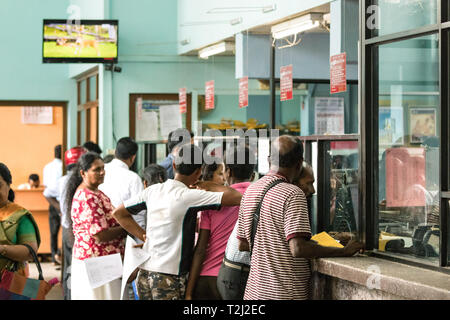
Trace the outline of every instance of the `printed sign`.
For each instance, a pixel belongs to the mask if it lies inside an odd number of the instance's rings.
[[[344,98],[337,98],[319,97],[315,97],[315,134],[319,135],[328,134],[344,134]]]
[[[330,57],[330,93],[332,94],[341,92],[345,92],[347,90],[346,73],[346,52],[339,54]]]
[[[22,107],[22,123],[25,124],[53,124],[53,107]]]
[[[293,68],[292,64],[287,66],[282,66],[280,69],[280,101],[285,101],[293,99],[293,79],[292,72]]]
[[[248,77],[244,77],[239,80],[239,106],[240,108],[247,107],[248,105]]]
[[[142,120],[142,107],[143,101],[142,97],[138,97],[140,98],[137,98],[137,116],[138,120]]]
[[[205,109],[208,110],[214,109],[214,80],[212,80],[205,83]]]
[[[186,113],[187,111],[187,103],[186,88],[180,88],[179,91],[179,99],[180,113]]]

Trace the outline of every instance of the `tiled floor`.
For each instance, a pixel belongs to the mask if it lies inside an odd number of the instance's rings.
[[[57,278],[59,281],[51,290],[46,296],[46,300],[63,300],[63,295],[61,283],[60,284],[61,278],[61,270],[56,270],[56,266],[54,266],[52,262],[40,262],[43,273],[44,279],[48,281],[53,278]],[[30,263],[30,278],[38,279],[38,273],[37,268],[34,263]]]

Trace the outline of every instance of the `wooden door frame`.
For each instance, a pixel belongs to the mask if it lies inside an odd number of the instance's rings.
[[[129,136],[134,139],[136,139],[135,134],[136,136],[136,116],[135,107],[137,99],[141,97],[144,100],[169,100],[178,101],[179,97],[178,93],[174,94],[170,94],[158,93],[155,94],[151,93],[145,94],[129,93]],[[186,98],[187,102],[186,119],[186,128],[191,131],[192,111],[191,113],[192,108],[191,104],[192,100],[192,94],[188,93]]]

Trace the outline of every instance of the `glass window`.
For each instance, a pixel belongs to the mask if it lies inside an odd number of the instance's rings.
[[[381,36],[389,34],[413,29],[437,23],[437,0],[373,0],[371,5],[368,6],[366,10],[366,27],[372,30],[372,36]]]
[[[97,76],[93,76],[89,78],[85,81],[89,81],[89,101],[93,101],[97,100]]]
[[[326,231],[334,236],[339,233],[353,238],[356,237],[359,228],[358,205],[358,163],[359,159],[358,146],[358,141],[331,141],[328,145],[328,149],[325,166],[329,174],[327,180],[329,180],[326,201],[330,203],[326,211],[329,212],[328,218],[324,221]],[[342,238],[338,236],[335,238]]]
[[[378,143],[379,159],[378,228],[379,236],[378,250],[437,263],[439,259],[439,216],[440,212],[439,195],[439,152],[440,148],[439,127],[439,55],[437,34],[378,46],[378,82],[379,126]]]

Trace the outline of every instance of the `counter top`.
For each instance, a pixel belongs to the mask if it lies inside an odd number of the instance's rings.
[[[371,256],[359,254],[353,257],[329,258],[312,259],[312,270],[320,273],[352,282],[373,289],[378,289],[385,292],[408,299],[414,299],[423,300],[427,299],[436,300],[450,300],[450,274],[417,267]]]

